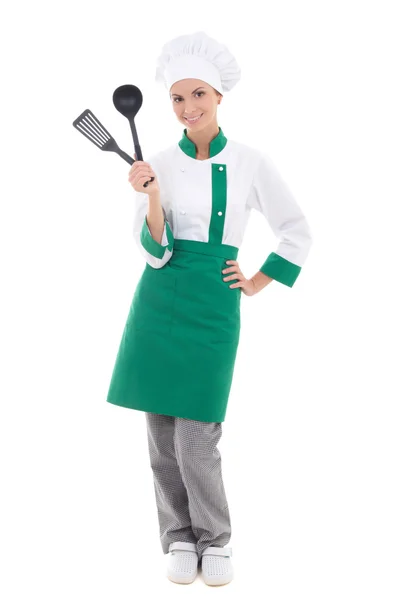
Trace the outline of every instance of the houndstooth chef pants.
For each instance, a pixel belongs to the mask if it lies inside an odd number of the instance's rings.
[[[222,434],[222,423],[206,422],[146,412],[149,453],[153,475],[161,544],[164,554],[168,554],[170,543],[177,541],[196,543],[199,559],[208,546],[223,547],[228,544],[231,536],[230,516],[222,478],[221,456],[217,446]]]

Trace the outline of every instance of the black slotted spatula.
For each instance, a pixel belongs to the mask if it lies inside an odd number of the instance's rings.
[[[131,165],[136,161],[122,150],[119,147],[115,140],[106,129],[89,109],[86,109],[74,120],[73,125],[76,129],[99,148],[104,151],[108,151],[115,152]],[[143,187],[147,187],[149,182],[145,182]]]

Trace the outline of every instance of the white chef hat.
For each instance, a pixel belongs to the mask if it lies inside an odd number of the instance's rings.
[[[187,35],[183,35],[173,39],[163,46],[161,55],[158,57],[155,80],[164,84],[169,92],[174,82],[187,78],[199,79],[206,82],[222,94],[226,91],[230,91],[239,80],[241,75],[241,71],[234,57],[226,47],[215,40],[202,31]]]

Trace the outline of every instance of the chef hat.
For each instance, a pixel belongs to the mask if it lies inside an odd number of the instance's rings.
[[[207,83],[222,94],[226,91],[230,91],[239,80],[241,75],[240,69],[234,57],[226,47],[215,40],[201,30],[193,34],[180,36],[170,41],[163,46],[161,54],[157,60],[156,81],[164,84],[169,92],[174,82],[187,78],[199,79]]]

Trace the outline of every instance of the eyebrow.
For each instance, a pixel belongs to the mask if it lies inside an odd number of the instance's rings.
[[[197,90],[201,89],[205,89],[205,88],[201,86],[202,87],[199,87],[194,90],[193,90],[192,94],[196,92]],[[181,95],[177,94],[171,94],[171,97],[175,96],[182,97]]]

